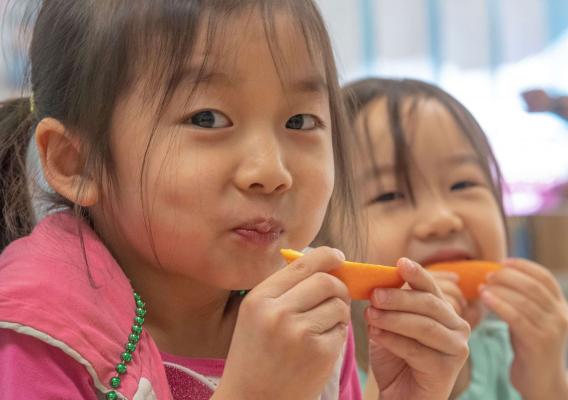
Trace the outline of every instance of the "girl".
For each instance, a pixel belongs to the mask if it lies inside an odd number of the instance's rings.
[[[568,398],[564,361],[568,323],[568,308],[558,284],[547,269],[530,261],[518,259],[506,259],[506,229],[501,197],[501,178],[497,164],[485,135],[470,113],[455,99],[437,87],[414,80],[367,79],[347,86],[345,90],[361,153],[356,170],[357,189],[362,194],[360,213],[368,223],[368,261],[389,265],[403,255],[418,260],[424,267],[436,262],[467,259],[478,259],[502,262],[506,267],[489,277],[488,283],[481,291],[481,301],[467,303],[457,285],[457,276],[449,273],[436,273],[436,280],[455,309],[475,328],[470,341],[471,356],[461,372],[452,392],[452,398],[469,399],[506,399],[513,398],[534,399]],[[398,315],[389,311],[391,303],[401,297],[403,293],[390,290],[377,290],[365,315],[369,328],[371,370],[378,368],[376,353],[382,350],[384,332],[392,330],[386,326]],[[508,324],[483,319],[482,304]],[[378,386],[382,391],[385,384],[384,377],[376,374]],[[431,326],[428,331],[436,335],[438,327]],[[431,303],[430,295],[424,294],[424,302]]]
[[[24,236],[6,247],[0,259],[0,383],[3,398],[261,399],[356,399],[361,396],[354,370],[347,289],[340,281],[323,272],[337,267],[344,257],[340,251],[320,247],[285,269],[278,250],[283,247],[303,248],[313,241],[326,219],[329,204],[343,208],[351,202],[344,119],[331,47],[321,18],[312,1],[214,0],[44,0],[39,11],[30,50],[33,97],[3,104],[1,124],[4,208],[3,237],[8,241]],[[379,366],[376,372],[390,380],[392,398],[441,398],[447,395],[467,356],[468,326],[444,299],[434,280],[409,261],[401,261],[402,276],[415,288],[400,319],[407,322],[413,346],[392,341],[397,363]],[[32,134],[46,180],[62,202],[75,210],[52,213],[34,225],[25,184],[24,152]],[[445,351],[419,352],[427,338],[410,330],[417,315],[438,328],[438,340],[450,344]],[[438,308],[424,311],[418,299],[429,293]]]

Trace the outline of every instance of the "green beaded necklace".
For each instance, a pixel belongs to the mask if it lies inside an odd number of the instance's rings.
[[[144,322],[144,318],[146,314],[146,306],[139,295],[135,292],[133,293],[136,305],[136,314],[132,328],[132,332],[129,336],[128,341],[125,346],[125,350],[121,355],[121,361],[117,364],[115,369],[118,374],[110,379],[110,386],[114,389],[118,389],[121,384],[121,380],[120,376],[125,374],[127,371],[127,364],[131,362],[134,351],[135,351],[142,332],[142,327]],[[117,392],[113,390],[106,393],[107,400],[114,400],[118,398]]]
[[[118,374],[110,379],[110,386],[114,389],[118,389],[121,384],[121,380],[120,375],[124,375],[127,371],[127,364],[132,361],[132,356],[136,348],[142,332],[142,327],[144,322],[144,318],[146,314],[146,304],[142,301],[141,297],[138,293],[134,292],[133,293],[136,305],[136,314],[132,328],[132,333],[129,334],[128,342],[125,346],[125,350],[121,355],[121,361],[117,364],[115,369]],[[116,400],[118,396],[117,392],[113,390],[106,393],[106,400]],[[249,290],[241,290],[237,292],[239,296],[245,296]]]

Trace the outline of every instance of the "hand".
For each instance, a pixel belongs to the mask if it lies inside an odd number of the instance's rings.
[[[548,112],[553,110],[553,100],[544,90],[540,89],[534,89],[532,90],[528,90],[522,93],[521,94],[525,102],[527,107],[527,111],[532,112]]]
[[[478,325],[485,316],[486,312],[480,300],[467,301],[464,296],[458,285],[459,275],[455,273],[446,271],[429,271],[432,275],[443,293],[445,298],[453,307],[457,314],[467,322],[472,330]],[[450,398],[457,398],[462,392],[468,388],[471,382],[471,360],[468,359],[458,376],[454,385]]]
[[[457,283],[459,279],[459,277],[456,273],[444,271],[429,271],[434,278],[437,284],[441,290],[446,300],[451,304],[458,315],[468,322],[472,331],[481,321],[485,315],[485,311],[483,305],[479,300],[467,301],[463,295]]]
[[[340,280],[325,272],[340,266],[345,257],[339,251],[328,248],[317,248],[271,276],[247,294],[241,305],[223,376],[214,398],[247,399],[315,399],[320,395],[345,344],[350,315],[350,300],[347,288]]]
[[[371,305],[367,310],[366,317],[369,327],[369,349],[370,363],[379,387],[382,400],[395,399],[437,399],[448,398],[451,392],[458,374],[468,357],[468,341],[470,329],[466,321],[459,317],[447,300],[431,275],[417,264],[407,259],[401,259],[398,264],[401,275],[412,289],[377,289],[371,299]]]
[[[481,298],[485,304],[509,325],[512,343],[515,355],[511,368],[511,382],[525,399],[568,398],[568,390],[564,366],[566,350],[566,342],[568,331],[568,305],[557,282],[547,269],[531,261],[519,259],[513,259],[505,261],[505,268],[488,276],[488,284],[482,289]]]

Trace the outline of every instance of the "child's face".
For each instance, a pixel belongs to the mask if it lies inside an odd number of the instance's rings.
[[[111,146],[116,162],[118,188],[108,200],[115,207],[113,216],[98,222],[108,243],[121,264],[148,266],[213,287],[228,289],[250,288],[282,265],[279,248],[302,248],[312,241],[321,226],[334,184],[334,170],[330,115],[326,87],[321,66],[312,64],[302,36],[294,31],[290,18],[278,17],[277,22],[280,51],[288,63],[281,81],[266,40],[262,20],[254,15],[235,19],[210,55],[213,66],[189,103],[187,98],[194,87],[192,72],[201,66],[203,49],[197,49],[193,64],[187,66],[188,74],[179,86],[158,123],[149,151],[143,181],[144,210],[141,203],[140,175],[157,105],[144,103],[139,89],[127,97],[119,106],[115,114]],[[146,213],[161,267],[156,264],[145,221]],[[112,224],[118,224],[120,232],[114,232]]]
[[[369,105],[356,121],[359,133],[363,132],[364,118],[367,119],[375,159],[380,171],[378,175],[373,172],[373,163],[364,154],[360,159],[356,180],[364,202],[363,212],[369,227],[368,256],[369,261],[393,266],[400,257],[410,257],[425,266],[434,262],[466,259],[478,259],[500,261],[505,257],[506,239],[501,215],[489,183],[483,173],[475,152],[446,109],[436,100],[422,100],[405,128],[407,135],[406,139],[412,164],[408,169],[416,203],[412,204],[408,193],[398,184],[394,170],[394,152],[393,141],[388,126],[385,100],[377,100]]]

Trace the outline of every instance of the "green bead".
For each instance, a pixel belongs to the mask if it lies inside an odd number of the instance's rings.
[[[111,387],[116,389],[117,388],[119,387],[121,383],[121,379],[117,376],[111,378],[110,383]]]
[[[135,344],[139,342],[140,336],[134,333],[133,333],[129,335],[129,342]]]
[[[143,325],[145,320],[143,317],[137,317],[139,316],[135,317],[134,321],[139,325]]]
[[[140,300],[141,298],[141,296],[137,293],[135,292],[133,293],[135,300]]]
[[[140,325],[134,324],[132,327],[132,332],[138,335],[140,335],[142,332],[142,327]]]
[[[127,343],[125,347],[126,351],[130,353],[133,353],[136,349],[136,344],[132,343]]]
[[[136,302],[137,307],[142,308],[146,307],[145,306],[145,304],[141,299],[137,299]]]
[[[136,315],[140,317],[144,317],[146,314],[146,310],[143,308],[138,307],[136,310]]]
[[[106,394],[106,396],[107,400],[116,400],[118,397],[117,393],[115,391],[111,391]]]
[[[116,366],[116,371],[120,374],[125,374],[127,370],[127,366],[123,363],[121,363]]]
[[[121,359],[126,363],[128,363],[132,361],[132,354],[128,352],[125,352],[121,354]]]

